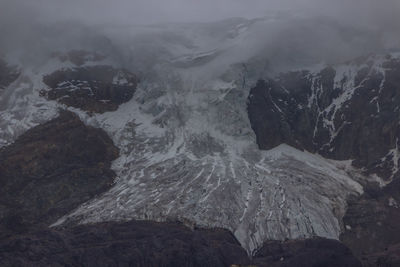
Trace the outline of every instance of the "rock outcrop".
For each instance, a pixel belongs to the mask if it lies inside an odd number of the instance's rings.
[[[161,223],[146,221],[132,221],[123,223],[114,222],[75,226],[70,228],[48,229],[11,237],[0,241],[0,260],[4,265],[37,266],[142,266],[222,266],[302,266],[306,267],[317,266],[332,266],[352,267],[361,266],[358,260],[353,256],[349,250],[337,241],[319,238],[306,240],[279,241],[267,242],[252,259],[249,259],[245,251],[230,232],[222,229],[191,229],[179,223]]]
[[[23,231],[40,224],[48,225],[60,217],[96,195],[110,188],[116,175],[110,168],[112,161],[118,157],[118,150],[104,131],[84,125],[77,116],[72,113],[63,111],[59,117],[39,126],[33,128],[22,135],[12,144],[0,149],[0,236]]]
[[[86,111],[98,113],[103,113],[109,111],[115,111],[120,104],[127,102],[131,99],[136,89],[138,79],[134,74],[122,69],[116,69],[110,66],[103,66],[99,65],[97,66],[78,67],[70,69],[62,69],[54,72],[48,75],[44,76],[43,81],[49,88],[49,90],[42,90],[41,93],[49,99],[54,100],[71,107],[79,108]]]
[[[317,72],[303,71],[298,71],[282,74],[276,79],[262,80],[251,90],[248,105],[248,112],[252,127],[257,137],[257,143],[261,149],[270,149],[282,143],[286,143],[292,146],[312,152],[317,152],[326,157],[338,160],[345,160],[352,159],[354,165],[365,170],[367,174],[375,173],[388,180],[392,178],[397,171],[399,162],[400,128],[398,123],[400,119],[400,60],[389,57],[384,58],[372,57],[351,62],[341,66],[329,67]]]
[[[104,223],[93,225],[85,225],[57,230],[51,229],[35,232],[27,235],[14,237],[7,240],[0,241],[0,260],[7,265],[64,266],[228,266],[233,263],[244,264],[248,261],[247,255],[230,233],[224,230],[192,230],[180,224],[166,223],[159,223],[146,221],[134,222],[124,223]]]
[[[396,179],[391,183],[382,189],[372,185],[368,186],[364,195],[357,199],[350,201],[348,209],[344,219],[345,231],[340,238],[363,262],[367,266],[397,266],[400,261],[400,226],[398,222],[400,221],[400,180]]]
[[[253,264],[257,266],[274,267],[310,266],[339,267],[354,267],[361,266],[361,263],[355,258],[350,250],[338,241],[321,238],[310,238],[312,239],[280,241],[267,241],[262,248],[258,250],[253,259]]]

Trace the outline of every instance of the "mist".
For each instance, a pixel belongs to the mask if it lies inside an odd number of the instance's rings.
[[[394,0],[279,0],[205,0],[201,1],[189,0],[75,0],[66,1],[56,0],[1,0],[0,5],[0,56],[23,53],[25,63],[56,47],[67,48],[77,46],[90,47],[106,41],[98,41],[107,35],[104,29],[110,26],[145,25],[162,25],[184,23],[208,23],[235,17],[251,19],[272,16],[276,18],[275,22],[264,31],[260,30],[260,34],[254,41],[260,40],[260,46],[264,46],[264,54],[270,54],[277,61],[296,56],[307,57],[316,61],[331,61],[335,59],[342,60],[370,53],[382,53],[400,49],[400,16],[396,15],[400,12],[400,1]],[[107,40],[115,41],[112,37],[107,36]]]
[[[280,11],[295,14],[304,14],[308,16],[329,16],[347,22],[355,23],[372,27],[380,27],[399,28],[400,19],[397,15],[400,10],[400,2],[395,0],[337,0],[333,1],[325,0],[201,0],[117,0],[113,1],[101,0],[72,0],[68,1],[56,0],[38,0],[34,1],[24,0],[2,0],[0,4],[2,23],[11,18],[15,21],[19,20],[23,23],[37,21],[55,22],[69,20],[81,21],[91,24],[111,23],[128,24],[150,24],[168,22],[198,22],[213,21],[231,17],[241,17],[250,18],[259,17],[271,12]]]

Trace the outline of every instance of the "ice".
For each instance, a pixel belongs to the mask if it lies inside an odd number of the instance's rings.
[[[341,220],[347,206],[346,201],[349,196],[362,194],[362,187],[357,181],[364,178],[346,162],[333,161],[283,144],[269,151],[259,151],[247,116],[247,99],[250,89],[259,78],[273,75],[261,63],[267,39],[258,40],[262,29],[275,21],[267,20],[240,20],[221,23],[221,30],[217,34],[210,31],[215,25],[196,24],[192,25],[170,25],[147,27],[106,28],[105,32],[117,47],[123,43],[126,50],[120,51],[124,58],[133,58],[132,62],[123,61],[125,66],[139,75],[141,80],[133,99],[121,105],[116,111],[93,115],[74,108],[67,108],[77,114],[86,124],[104,129],[120,149],[120,157],[111,165],[117,176],[114,186],[107,192],[84,204],[54,224],[58,225],[70,220],[85,223],[139,219],[162,221],[172,219],[203,227],[221,227],[231,230],[242,245],[250,254],[266,240],[273,239],[281,240],[317,236],[338,239],[341,232]],[[51,59],[39,68],[25,69],[20,78],[2,96],[2,102],[7,104],[0,112],[0,145],[8,144],[24,131],[57,115],[57,108],[64,107],[39,96],[39,90],[47,88],[41,81],[43,75],[58,69],[74,67],[68,62],[61,63],[55,59]],[[354,85],[348,82],[343,93],[327,110],[335,109],[346,102],[354,93]],[[355,66],[344,65],[336,67],[338,83],[343,77],[355,74]],[[323,66],[319,64],[310,66],[310,75],[315,75]],[[124,84],[128,81],[117,75],[113,83]],[[325,121],[328,126],[335,132],[332,121]],[[315,88],[314,94],[318,94],[319,88]]]

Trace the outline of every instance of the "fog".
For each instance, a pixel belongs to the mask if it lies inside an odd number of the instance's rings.
[[[57,0],[0,0],[0,52],[3,56],[19,50],[30,51],[32,56],[38,54],[37,47],[46,47],[47,43],[69,45],[69,43],[86,42],[80,36],[98,36],[102,34],[101,29],[109,25],[145,25],[175,23],[208,22],[223,20],[232,17],[257,18],[273,14],[281,19],[279,23],[274,23],[274,42],[268,42],[272,49],[276,50],[284,44],[291,43],[288,47],[296,47],[296,53],[306,55],[323,60],[334,57],[348,57],[354,52],[355,56],[365,53],[378,53],[400,49],[400,1],[396,0],[200,0],[71,0],[67,1]],[[289,51],[279,53],[283,57],[288,57]],[[361,35],[354,38],[353,33]],[[326,27],[327,20],[331,26]],[[341,34],[348,29],[346,35]],[[268,37],[260,36],[262,40]],[[321,29],[321,20],[324,25]]]
[[[77,20],[89,23],[115,23],[138,24],[147,24],[167,22],[209,21],[218,20],[230,17],[243,17],[250,18],[259,17],[274,11],[285,11],[293,14],[300,13],[310,16],[330,16],[343,21],[376,27],[382,27],[399,28],[399,21],[400,2],[396,0],[201,0],[116,0],[112,1],[104,0],[71,0],[67,1],[59,0],[1,0],[0,5],[2,24],[5,20],[24,21],[21,23],[28,23],[36,20],[52,22],[67,20]]]

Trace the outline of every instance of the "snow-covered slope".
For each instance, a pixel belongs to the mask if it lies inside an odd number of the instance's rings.
[[[347,197],[351,194],[362,194],[363,177],[346,162],[333,161],[286,145],[281,145],[269,151],[261,151],[258,146],[247,115],[247,99],[251,87],[255,85],[257,79],[272,74],[276,69],[268,65],[263,52],[267,43],[258,41],[261,32],[272,23],[274,19],[254,20],[235,19],[215,24],[171,25],[155,27],[106,28],[107,37],[115,43],[107,48],[108,58],[101,62],[88,62],[89,65],[105,63],[128,68],[140,76],[141,81],[132,100],[121,105],[117,111],[91,115],[81,110],[66,107],[39,96],[39,91],[47,87],[42,82],[42,76],[59,69],[74,67],[71,62],[49,57],[48,63],[29,67],[21,65],[22,75],[1,94],[0,131],[0,145],[7,145],[26,129],[56,116],[58,107],[67,108],[77,113],[85,123],[102,128],[110,135],[121,151],[120,157],[114,162],[113,167],[118,176],[112,189],[104,194],[88,202],[59,220],[55,225],[71,221],[82,223],[104,221],[138,219],[149,219],[158,221],[178,219],[190,225],[205,227],[221,227],[231,230],[249,254],[267,240],[319,236],[338,239],[341,229],[341,219],[345,211]],[[122,44],[126,45],[123,50],[117,50]]]

